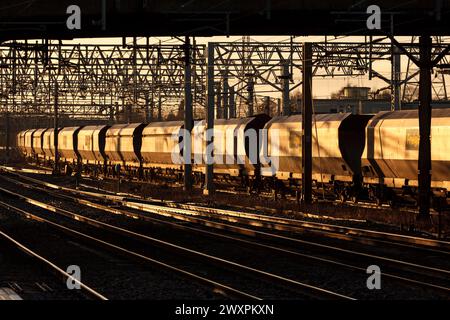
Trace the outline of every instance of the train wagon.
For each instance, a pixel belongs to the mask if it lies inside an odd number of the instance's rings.
[[[109,168],[115,168],[115,173],[120,168],[132,175],[135,176],[142,173],[142,158],[141,154],[142,136],[142,132],[145,126],[143,123],[134,123],[130,124],[120,124],[111,126],[106,132],[105,149],[105,155],[107,156]]]
[[[54,140],[55,130],[52,128],[50,128],[44,132],[42,136],[42,147],[44,154],[45,158],[49,160],[54,160],[55,156],[55,147]],[[57,135],[61,129],[60,127],[57,132],[58,132]]]
[[[33,134],[33,141],[32,145],[33,153],[38,159],[41,158],[45,158],[45,153],[43,149],[44,135],[48,130],[52,130],[54,129],[43,128],[41,129],[37,129]]]
[[[106,133],[110,126],[104,125],[98,126],[86,126],[80,129],[78,133],[78,152],[81,158],[83,164],[87,166],[93,165],[94,166],[98,165],[103,166],[107,159],[105,152],[106,137]]]
[[[340,114],[324,114],[316,115],[313,120],[312,141],[313,180],[316,185],[322,187],[322,190],[339,197],[344,200],[351,196],[356,196],[361,176],[361,164],[360,160],[364,147],[365,137],[365,128],[372,115],[354,115],[350,113],[342,113]],[[298,115],[275,117],[265,125],[267,143],[263,143],[262,156],[268,158],[262,166],[262,177],[273,178],[272,185],[282,186],[278,181],[282,181],[284,186],[293,187],[299,187],[302,174],[302,116]]]
[[[180,147],[182,133],[184,128],[184,121],[169,121],[167,122],[154,122],[147,125],[142,132],[142,139],[141,154],[145,177],[151,180],[158,176],[158,177],[165,176],[180,178],[183,169],[183,165],[180,158],[182,157],[182,147]]]
[[[181,156],[178,146],[181,140],[173,137],[176,136],[180,137],[180,136],[184,127],[184,121],[170,121],[168,122],[156,122],[148,124],[142,131],[142,139],[141,154],[144,165],[144,167],[158,167],[179,168],[181,164],[174,163],[173,158],[173,152],[177,152]]]
[[[417,193],[418,183],[418,158],[420,137],[419,132],[418,110],[406,110],[404,111],[382,112],[373,117],[367,126],[366,141],[364,152],[362,156],[362,172],[365,185],[370,191],[370,197],[378,202],[386,201],[395,203],[399,196],[413,196]],[[431,142],[432,177],[431,185],[435,196],[447,196],[450,189],[450,148],[448,148],[448,138],[450,134],[450,109],[432,109]]]
[[[24,144],[25,154],[28,156],[32,156],[34,152],[33,149],[33,144],[34,138],[33,140],[34,133],[38,130],[36,129],[29,129],[24,132]]]
[[[239,177],[252,178],[259,174],[259,159],[260,131],[271,118],[263,113],[252,117],[231,119],[227,120],[223,119],[214,120],[214,157],[215,161],[214,168],[214,173],[227,178]],[[204,120],[196,123],[193,129],[192,138],[192,152],[195,163],[193,168],[195,172],[205,173],[205,129],[206,123]]]
[[[80,158],[80,155],[78,151],[78,134],[82,127],[65,127],[59,131],[58,136],[58,148],[60,155],[60,159],[67,164],[76,164]]]
[[[26,132],[29,130],[23,130],[25,131],[21,131],[17,134],[17,138],[16,142],[18,150],[23,154],[24,154],[28,153],[26,151],[25,142],[25,138]]]
[[[418,175],[419,124],[417,111],[381,112],[377,115],[323,114],[314,116],[312,136],[313,140],[313,182],[317,190],[342,200],[363,198],[367,197],[378,202],[393,201],[400,195],[417,199]],[[216,183],[222,181],[235,186],[237,182],[246,187],[262,186],[271,190],[300,191],[302,172],[302,116],[298,115],[270,118],[266,115],[258,115],[253,117],[215,121],[214,138],[214,170]],[[97,173],[99,166],[105,174],[119,174],[130,177],[146,178],[154,173],[175,174],[178,180],[183,172],[183,164],[174,162],[175,155],[183,157],[181,133],[185,125],[180,121],[167,122],[120,124],[112,126],[94,126],[65,128],[60,133],[60,151],[64,159],[76,159],[79,155],[85,168],[89,170],[93,167]],[[450,109],[433,109],[431,128],[432,185],[433,199],[449,198],[450,182],[450,150],[447,146],[447,138],[450,133]],[[25,130],[18,134],[18,145],[24,153],[33,155],[37,158],[54,158],[53,129],[42,129]],[[194,182],[203,182],[206,169],[205,120],[195,121],[192,133],[192,154]]]

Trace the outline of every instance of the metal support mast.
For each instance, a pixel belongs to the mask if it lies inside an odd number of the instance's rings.
[[[234,86],[231,86],[229,89],[229,118],[235,118],[236,116],[235,96],[235,90]]]
[[[230,118],[229,103],[229,88],[227,75],[225,74],[223,79],[223,83],[222,87],[223,93],[222,91],[223,99],[222,106],[223,110],[223,114],[222,114],[224,119],[228,119]]]
[[[401,60],[400,49],[396,46],[392,45],[391,76],[391,110],[401,110]]]
[[[264,113],[270,116],[270,96],[266,96],[264,99]]]
[[[58,114],[58,91],[59,93],[58,83],[56,79],[55,81],[54,94],[54,142],[55,158],[53,174],[58,174],[59,172],[59,157],[58,138],[58,129],[59,125],[58,120],[59,115]]]
[[[10,162],[9,161],[10,151],[10,119],[9,110],[7,109],[5,113],[5,139],[6,157],[6,163]]]
[[[302,73],[303,75],[302,79],[303,83],[302,114],[302,166],[303,170],[302,179],[302,199],[304,204],[312,204],[312,74],[312,43],[303,43],[303,64]]]
[[[290,99],[289,95],[290,89],[289,87],[290,83],[290,65],[289,60],[285,60],[282,64],[282,77],[281,75],[282,83],[282,93],[283,115],[288,117],[291,113],[290,104]],[[311,58],[312,60],[312,55]]]
[[[108,124],[111,125],[115,124],[114,123],[114,109],[115,109],[113,105],[111,104],[109,107],[109,120]]]
[[[220,82],[216,82],[215,84],[216,90],[216,118],[218,119],[222,119],[224,118],[223,113],[222,99],[221,84]]]
[[[214,112],[215,108],[214,103],[215,99],[214,94],[214,52],[215,48],[213,43],[209,42],[207,50],[208,50],[207,69],[207,101],[206,124],[207,135],[206,136],[206,161],[205,188],[204,193],[207,195],[212,195],[214,191],[214,183],[213,179],[214,175],[214,168],[213,164],[214,156],[214,143],[213,139],[214,119]]]
[[[420,103],[419,108],[419,128],[420,134],[418,167],[419,171],[418,177],[419,181],[419,217],[424,218],[429,218],[431,187],[431,143],[430,139],[431,131],[431,115],[432,111],[431,104],[432,95],[431,72],[431,49],[432,41],[430,36],[421,36],[419,41],[420,57],[420,76],[419,99]]]
[[[248,95],[247,101],[248,105],[248,109],[247,116],[253,116],[254,114],[254,82],[253,77],[250,76],[247,87]]]
[[[145,120],[148,124],[151,120],[150,111],[150,101],[148,93],[146,93],[145,96]]]
[[[191,63],[190,59],[191,55],[190,48],[190,40],[187,35],[185,38],[185,62],[184,89],[184,113],[185,111],[184,120],[184,124],[185,134],[183,138],[183,142],[184,146],[183,148],[184,160],[184,190],[188,192],[192,190],[192,176],[191,153],[191,133],[193,125],[193,112],[192,105],[191,82]]]
[[[162,121],[162,99],[160,90],[159,88],[158,97],[157,113],[157,117],[158,121]]]

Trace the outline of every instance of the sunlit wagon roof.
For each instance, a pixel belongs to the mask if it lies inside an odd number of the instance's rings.
[[[170,134],[183,128],[185,122],[181,121],[167,121],[165,122],[153,122],[149,124],[144,128],[143,132],[143,136],[149,135],[162,134]]]
[[[142,125],[142,123],[133,123],[131,124],[121,124],[115,125],[108,129],[107,133],[106,134],[107,137],[118,136],[132,136],[134,133],[135,129]]]

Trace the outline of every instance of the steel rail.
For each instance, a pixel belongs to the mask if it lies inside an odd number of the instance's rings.
[[[367,269],[349,264],[298,252],[271,245],[235,237],[206,230],[169,221],[151,217],[147,215],[139,213],[134,213],[129,211],[111,207],[89,201],[72,196],[63,195],[63,197],[79,204],[107,212],[112,214],[121,215],[134,219],[139,219],[156,224],[165,225],[182,230],[187,230],[208,235],[214,238],[222,238],[258,247],[269,249],[275,251],[313,260],[327,263],[359,271],[366,273]],[[180,214],[176,219],[222,230],[230,231],[244,235],[250,235],[247,229],[229,225],[204,219],[187,216]],[[401,281],[444,291],[450,294],[450,288],[437,285],[400,276],[385,272],[383,272],[383,276]],[[40,191],[49,192],[50,191],[37,187]]]
[[[73,277],[53,263],[27,247],[4,232],[4,231],[0,230],[0,236],[4,239],[11,243],[20,250],[24,252],[28,255],[40,262],[44,267],[48,268],[67,279],[69,279],[79,285],[81,289],[87,293],[88,295],[100,300],[109,300],[105,296]],[[0,202],[0,206],[7,208],[7,207],[12,208],[11,206],[7,205],[5,207],[5,203]]]
[[[0,206],[13,211],[24,216],[29,219],[45,223],[54,228],[62,231],[67,232],[76,237],[91,240],[101,245],[114,250],[131,257],[137,258],[179,274],[182,276],[187,277],[207,286],[212,288],[214,292],[219,293],[225,296],[239,298],[258,300],[262,300],[255,296],[219,283],[215,281],[197,275],[146,256],[121,247],[83,233],[69,228],[16,207],[2,201],[0,201]]]
[[[220,258],[187,248],[165,241],[112,225],[89,218],[42,202],[22,195],[4,188],[0,187],[0,192],[6,193],[19,198],[28,203],[52,212],[69,218],[78,222],[82,222],[101,229],[106,230],[136,239],[145,241],[166,249],[180,253],[200,258],[211,263],[224,267],[245,272],[250,275],[257,275],[258,277],[279,285],[280,284],[288,287],[296,291],[301,290],[303,294],[311,295],[311,293],[305,293],[304,290],[311,290],[313,296],[328,297],[350,300],[355,300],[354,298],[328,290],[291,279],[275,274],[264,271]]]
[[[171,202],[162,202],[167,206],[171,206],[177,209],[186,209],[191,211],[190,214],[199,215],[202,213],[213,214],[216,218],[233,222],[231,219],[245,218],[253,222],[247,223],[257,226],[258,223],[267,227],[271,223],[282,231],[297,231],[292,229],[295,226],[311,230],[320,230],[329,232],[326,236],[344,239],[349,239],[339,235],[339,233],[344,234],[353,240],[360,236],[376,239],[380,239],[381,241],[392,240],[391,244],[399,245],[403,243],[433,248],[441,248],[450,250],[450,242],[439,240],[378,231],[317,222],[307,222],[296,219],[292,219],[258,214],[239,211],[211,208],[195,205],[178,204]],[[123,203],[123,204],[132,203],[134,199],[127,199],[127,196],[123,196],[104,194],[73,189],[46,182],[26,176],[7,170],[26,180],[46,186],[50,188],[66,191]],[[438,251],[441,253],[450,254],[449,251]],[[143,203],[141,199],[136,198],[136,202]],[[243,224],[246,220],[238,220]],[[286,228],[281,226],[286,224]]]
[[[21,184],[25,187],[33,189],[75,202],[79,204],[98,209],[110,213],[123,215],[135,219],[141,219],[152,223],[169,225],[174,228],[193,231],[199,233],[206,234],[213,237],[223,238],[255,246],[262,247],[276,251],[327,263],[360,271],[366,272],[366,269],[353,265],[311,255],[303,254],[295,251],[289,250],[274,246],[264,244],[257,242],[234,237],[184,225],[179,224],[165,220],[150,217],[144,214],[136,213],[103,205],[73,196],[57,194],[53,191],[11,180],[13,182]],[[178,216],[169,215],[165,215],[176,219],[223,230],[231,231],[235,233],[246,235],[252,235],[248,229],[238,227],[209,220],[178,214]],[[401,281],[444,291],[450,293],[450,288],[404,277],[389,273],[383,272],[383,276]]]
[[[296,226],[311,229],[315,229],[355,236],[362,236],[385,240],[387,239],[412,244],[434,247],[442,247],[450,250],[450,242],[439,240],[411,236],[385,232],[365,229],[318,222],[308,222],[294,219],[242,212],[230,210],[218,209],[213,209],[196,205],[189,205],[168,203],[167,206],[170,206],[184,208],[190,210],[194,210],[215,215],[216,216],[227,216],[250,219],[256,221],[272,222],[274,223],[292,226]]]
[[[442,275],[442,274],[449,275],[450,271],[421,265],[409,262],[379,256],[356,251],[349,250],[299,239],[250,229],[245,228],[235,227],[234,230],[240,230],[239,232],[247,235],[258,236],[265,238],[282,239],[296,243],[300,243],[322,248],[325,249],[331,249],[335,251],[369,258],[376,259],[390,263],[403,265],[403,267],[412,267],[418,269],[422,269]],[[125,200],[118,200],[116,196],[109,197],[105,197],[110,200],[118,201],[123,205],[127,207],[156,214],[162,214],[174,218],[180,219],[181,215],[201,215],[197,211],[178,208],[170,208],[162,206],[153,205],[145,203],[129,202]],[[223,229],[223,225],[208,222],[210,226],[214,226]],[[60,187],[64,190],[77,193],[78,190],[75,190],[70,188]],[[282,230],[294,231],[294,227],[285,226]],[[197,219],[196,223],[206,223],[201,219]],[[224,219],[224,216],[218,215],[214,218]],[[34,182],[38,183],[41,181],[31,178],[30,179]],[[95,193],[88,192],[87,194],[91,196]],[[49,185],[46,182],[40,182],[45,185]],[[59,189],[59,186],[51,184],[52,185]],[[260,215],[263,219],[267,216]],[[100,198],[105,198],[103,194]],[[81,191],[81,193],[86,194],[85,192]],[[279,219],[285,220],[283,217]]]

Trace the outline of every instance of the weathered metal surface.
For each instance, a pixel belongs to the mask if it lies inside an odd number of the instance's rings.
[[[179,141],[178,137],[182,134],[181,130],[185,127],[183,121],[170,121],[168,122],[156,122],[148,124],[143,130],[142,135],[142,140],[141,155],[144,162],[144,166],[148,167],[152,167],[160,165],[179,168],[182,166],[180,157],[175,157],[180,161],[178,164],[174,163],[172,153],[176,153],[180,154],[178,145]]]
[[[33,150],[33,153],[41,156],[45,156],[45,154],[43,148],[43,136],[46,131],[52,129],[43,128],[41,129],[37,129],[33,134],[33,142],[32,146]]]
[[[59,133],[59,141],[58,146],[61,158],[67,161],[76,161],[80,156],[78,152],[78,133],[82,127],[64,127]]]
[[[360,173],[359,160],[364,147],[364,128],[368,120],[368,116],[360,116],[347,113],[343,114],[330,114],[316,115],[313,119],[312,142],[312,175],[327,175],[347,177],[351,180],[352,175]],[[285,179],[292,177],[300,178],[302,171],[302,159],[301,114],[288,117],[284,116],[274,118],[266,125],[268,146],[267,155],[272,158],[272,165],[275,166],[278,161],[275,174],[278,178]],[[263,165],[263,175],[271,175],[271,171],[268,165]],[[351,130],[360,130],[360,136]]]
[[[34,141],[33,136],[36,129],[30,129],[26,131],[24,135],[24,143],[25,151],[27,155],[32,155],[33,153],[33,143]]]
[[[105,154],[105,146],[106,132],[109,126],[86,126],[81,129],[78,133],[78,151],[81,157],[83,162],[88,163],[93,163],[104,162],[106,157]]]
[[[141,160],[141,153],[140,153],[142,141],[142,131],[145,125],[141,123],[133,123],[131,124],[123,124],[115,125],[109,128],[106,133],[105,153],[109,161],[123,163],[130,162],[139,164]]]
[[[246,174],[254,174],[255,165],[259,163],[259,154],[258,150],[260,129],[271,119],[265,114],[255,116],[251,117],[225,120],[221,119],[215,120],[214,125],[214,169],[216,173],[228,174],[236,176],[241,173]],[[195,171],[205,171],[205,160],[204,156],[205,152],[205,121],[200,121],[195,124],[193,131],[192,147],[193,153],[193,157],[196,162],[194,166]]]
[[[17,147],[21,153],[26,154],[25,140],[26,132],[29,130],[23,130],[25,131],[20,131],[17,135],[17,139],[16,144],[17,142]]]
[[[418,110],[386,112],[380,113],[371,119],[367,128],[365,149],[362,158],[362,172],[366,180],[383,183],[392,187],[401,187],[405,185],[418,186],[418,167],[419,145],[420,140]],[[431,185],[435,187],[450,187],[449,175],[450,169],[450,150],[448,146],[448,138],[450,134],[450,109],[433,109],[431,124],[431,166],[432,170]]]
[[[42,147],[45,157],[50,158],[54,158],[55,156],[55,141],[54,139],[55,133],[53,129],[54,128],[50,128],[44,132],[42,136]]]

